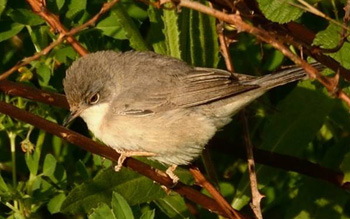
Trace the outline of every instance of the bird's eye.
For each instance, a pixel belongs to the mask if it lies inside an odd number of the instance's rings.
[[[88,103],[93,105],[94,104],[98,103],[98,102],[100,98],[100,97],[99,93],[97,93],[93,95],[88,101]]]

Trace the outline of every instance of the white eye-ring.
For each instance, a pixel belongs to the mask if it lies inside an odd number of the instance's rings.
[[[94,94],[93,97],[92,95],[88,101],[88,103],[92,105],[98,103],[100,98],[100,97],[99,93]]]

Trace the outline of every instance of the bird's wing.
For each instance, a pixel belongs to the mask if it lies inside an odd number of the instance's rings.
[[[113,106],[113,112],[122,115],[130,115],[141,116],[150,115],[161,111],[165,111],[177,108],[185,108],[192,107],[216,101],[248,91],[260,87],[256,85],[248,85],[238,82],[241,80],[248,80],[252,78],[249,76],[238,75],[239,78],[234,78],[229,72],[221,70],[206,68],[193,68],[192,72],[174,77],[168,78],[161,78],[146,86],[145,84],[134,87],[122,93],[116,97]]]
[[[248,76],[237,74],[235,74],[236,78],[230,73],[226,71],[216,69],[204,68],[195,68],[194,71],[180,78],[182,82],[177,91],[172,98],[172,102],[176,105],[182,107],[191,107],[208,103],[220,100],[229,97],[254,89],[260,87],[256,85],[248,85],[240,83],[240,81],[245,80],[251,80],[253,76]]]

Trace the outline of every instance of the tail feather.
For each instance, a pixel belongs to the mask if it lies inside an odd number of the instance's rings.
[[[304,69],[300,67],[296,68],[297,67],[291,67],[290,69],[286,69],[280,72],[263,76],[260,78],[248,82],[247,84],[258,85],[261,87],[266,89],[266,90],[270,89],[274,87],[280,86],[291,82],[300,80],[308,78],[307,77],[307,75]],[[322,64],[318,63],[312,63],[311,65],[317,69],[317,70],[321,71],[325,68]]]

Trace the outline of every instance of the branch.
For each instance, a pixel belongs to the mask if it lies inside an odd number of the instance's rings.
[[[113,0],[113,1],[105,3],[103,5],[99,12],[92,18],[85,23],[79,26],[72,29],[68,32],[62,32],[59,36],[57,40],[52,42],[51,44],[44,49],[38,53],[30,57],[24,59],[10,69],[4,73],[0,75],[0,80],[4,80],[5,79],[20,68],[28,64],[32,61],[37,59],[51,51],[54,47],[58,45],[65,39],[70,36],[72,36],[76,34],[86,28],[86,27],[94,25],[100,17],[114,6],[119,0]]]
[[[321,166],[295,157],[275,153],[259,149],[253,148],[253,152],[255,155],[256,162],[289,171],[293,171],[302,174],[318,179],[326,181],[347,190],[350,190],[350,183],[343,183],[344,175],[340,173]],[[39,90],[39,89],[16,83],[5,80],[0,82],[0,90],[5,93],[20,96],[29,99],[41,102],[62,108],[69,109],[69,107],[64,95],[56,93],[47,92]],[[235,148],[228,146],[226,141],[223,141],[214,137],[208,144],[209,147],[215,147],[215,149],[227,153],[234,154],[246,160],[246,155],[244,152],[244,146],[239,146]]]
[[[26,0],[29,5],[31,6],[33,11],[47,21],[47,22],[55,32],[61,33],[63,34],[67,34],[67,30],[59,20],[59,16],[53,14],[47,10],[44,4],[44,1],[40,0]],[[73,36],[69,36],[68,35],[67,40],[78,53],[83,56],[84,55],[88,53],[88,51],[78,42],[77,42]]]
[[[236,210],[233,209],[231,205],[227,203],[227,202],[223,197],[214,187],[210,182],[208,182],[202,174],[197,167],[192,166],[189,170],[190,172],[193,176],[197,184],[206,189],[213,197],[221,207],[228,216],[228,218],[235,218],[242,219]]]
[[[247,119],[244,110],[240,114],[244,129],[244,137],[246,152],[248,165],[249,177],[250,181],[251,191],[252,198],[251,207],[257,219],[263,219],[262,213],[260,205],[261,201],[265,196],[260,193],[258,189],[258,182],[256,174],[256,169],[253,152],[253,146],[251,142],[248,125]]]
[[[209,7],[198,2],[187,0],[176,0],[177,7],[184,7],[192,9],[214,17],[218,19],[226,22],[235,26],[237,30],[249,33],[255,36],[260,40],[265,42],[273,46],[274,48],[279,50],[296,64],[302,67],[305,71],[311,78],[316,79],[326,88],[331,95],[343,100],[348,106],[350,109],[350,99],[342,90],[337,88],[337,84],[335,82],[332,78],[325,77],[320,74],[317,69],[312,66],[308,63],[296,55],[285,46],[282,41],[279,40],[268,32],[262,29],[257,28],[243,21],[239,13],[233,14],[227,14]],[[163,4],[170,1],[168,0],[163,0],[162,3]]]
[[[117,162],[120,154],[111,148],[93,141],[86,137],[68,129],[26,111],[13,106],[4,102],[0,101],[0,112],[32,125],[47,132],[57,136],[87,151],[104,157],[112,161]],[[229,216],[222,210],[221,206],[214,200],[179,181],[174,188],[173,181],[166,174],[159,170],[157,170],[144,163],[132,158],[127,158],[123,164],[124,166],[128,167],[158,183],[165,186],[186,198],[200,205],[209,210],[225,217]],[[237,212],[238,215],[242,218],[249,218],[244,216]]]

